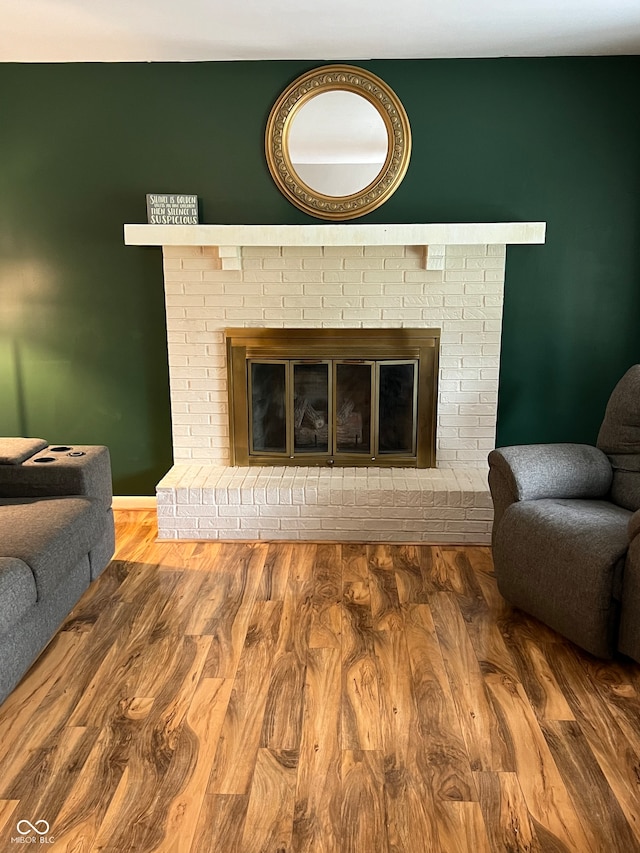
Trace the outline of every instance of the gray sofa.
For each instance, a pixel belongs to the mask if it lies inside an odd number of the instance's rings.
[[[640,661],[640,364],[629,369],[611,394],[595,446],[574,444],[529,445],[499,448],[489,454],[489,483],[494,505],[493,555],[498,586],[506,600],[532,615],[596,656],[610,658],[618,651]]]
[[[114,552],[114,530],[110,458],[106,446],[50,446],[42,439],[0,438],[0,703],[11,692],[89,585],[107,566]]]

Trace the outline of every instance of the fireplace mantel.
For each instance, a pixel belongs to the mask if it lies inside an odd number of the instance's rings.
[[[424,246],[428,269],[440,269],[439,260],[444,254],[442,247],[446,245],[513,244],[541,244],[545,242],[546,222],[508,222],[504,223],[353,224],[269,225],[169,225],[129,224],[124,225],[125,244],[143,246],[218,246],[223,269],[239,269],[239,248],[245,246]]]
[[[486,480],[487,454],[495,445],[506,250],[509,244],[542,244],[545,240],[545,222],[500,223],[417,224],[203,225],[125,225],[125,242],[130,246],[162,246],[173,441],[174,466],[158,486],[158,521],[160,538],[285,539],[416,542],[490,542],[492,511]],[[230,407],[225,332],[230,329],[301,331],[394,329],[438,330],[440,336],[434,468],[310,465],[232,464]]]

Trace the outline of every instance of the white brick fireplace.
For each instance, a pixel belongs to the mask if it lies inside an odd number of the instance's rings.
[[[544,242],[545,223],[489,223],[449,225],[171,226],[125,225],[126,244],[163,247],[174,459],[175,465],[157,486],[159,535],[163,538],[216,539],[320,539],[373,541],[488,542],[492,515],[486,480],[486,459],[495,437],[506,244]],[[441,328],[441,337],[436,436],[436,468],[231,467],[230,462],[225,327]]]

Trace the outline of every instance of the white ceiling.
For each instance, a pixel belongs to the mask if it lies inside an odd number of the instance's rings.
[[[265,59],[353,60],[357,59],[632,54],[640,54],[640,0],[313,0],[157,0],[0,0],[0,62],[75,62],[252,60]]]

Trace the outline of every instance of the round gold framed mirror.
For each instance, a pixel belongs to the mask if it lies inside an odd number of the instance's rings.
[[[275,183],[288,200],[310,215],[326,220],[346,220],[359,217],[375,209],[388,199],[397,188],[406,173],[411,153],[411,132],[407,115],[399,99],[386,83],[368,71],[350,65],[328,65],[304,74],[291,83],[274,104],[266,126],[265,145],[267,163]]]

